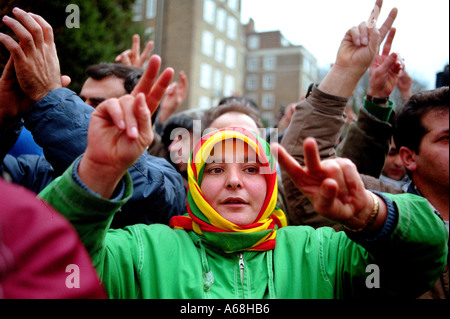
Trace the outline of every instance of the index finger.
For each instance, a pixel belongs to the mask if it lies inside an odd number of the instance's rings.
[[[144,93],[146,97],[149,94],[161,67],[161,59],[158,55],[153,55],[150,59],[149,63],[142,76],[139,82],[136,86],[132,92],[132,95],[137,96],[138,93]]]
[[[377,0],[374,8],[371,14],[367,23],[369,28],[375,28],[380,14],[381,8],[383,4],[383,0]]]
[[[277,159],[280,165],[291,179],[297,187],[301,187],[300,182],[306,177],[306,173],[301,166],[284,148],[284,147],[277,143],[273,143],[270,148],[271,152]]]
[[[134,56],[139,57],[140,53],[140,38],[138,34],[134,34],[132,40],[132,47],[131,52]]]
[[[396,29],[394,28],[392,28],[386,41],[384,46],[382,55],[387,56],[389,55],[391,50],[393,41],[396,33]]]
[[[307,138],[306,138],[303,145],[304,149],[305,165],[308,170],[308,172],[313,173],[317,173],[321,172],[321,161],[320,157],[317,143],[315,139],[310,137],[309,137]]]
[[[394,23],[398,13],[398,9],[397,8],[393,8],[390,13],[388,17],[383,25],[379,30],[381,39],[381,43],[383,42],[388,33],[391,29]]]

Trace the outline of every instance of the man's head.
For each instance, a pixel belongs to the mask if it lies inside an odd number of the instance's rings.
[[[229,102],[220,105],[205,112],[203,119],[203,124],[205,129],[220,129],[228,127],[241,127],[258,134],[258,130],[264,128],[258,113],[254,108],[245,103],[241,100],[230,100]]]
[[[396,146],[394,141],[391,146],[390,151],[386,159],[385,165],[382,172],[383,175],[393,180],[398,181],[402,180],[405,176],[407,173],[402,161],[399,155],[399,151]]]
[[[137,83],[142,75],[143,70],[139,68],[112,63],[103,63],[89,66],[86,71],[88,78],[84,84],[79,96],[88,104],[95,107],[106,99],[113,98],[118,98],[124,95],[131,93]]]
[[[411,97],[397,115],[394,126],[394,140],[403,163],[416,186],[422,191],[421,187],[448,189],[449,185],[449,86],[431,91],[421,92]]]

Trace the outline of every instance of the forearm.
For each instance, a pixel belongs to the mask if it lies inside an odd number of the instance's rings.
[[[360,111],[357,121],[351,124],[344,140],[338,147],[336,151],[338,156],[348,158],[355,163],[360,173],[372,176],[378,179],[384,166],[386,157],[389,152],[393,128],[390,122],[392,115],[392,103],[388,108],[378,106],[375,110],[372,108],[368,108],[368,104],[373,104],[365,99],[365,106]]]
[[[328,94],[322,91],[319,86],[314,88],[311,95],[308,98],[297,105],[289,127],[286,132],[281,143],[284,148],[302,165],[304,165],[303,142],[308,137],[314,137],[317,141],[319,148],[321,159],[325,159],[335,157],[335,148],[345,124],[344,111],[349,99]]]
[[[68,219],[72,223],[93,259],[97,267],[99,260],[97,259],[104,244],[103,240],[114,215],[127,201],[131,196],[133,188],[128,173],[122,181],[123,193],[121,192],[115,200],[110,200],[102,198],[86,188],[86,186],[76,181],[77,172],[76,165],[77,161],[66,170],[63,175],[54,181],[39,194],[39,197],[43,199]]]
[[[85,103],[73,92],[67,89],[59,89],[51,92],[43,99],[37,103],[24,115],[25,127],[30,130],[37,144],[43,148],[45,156],[55,169],[60,174],[66,170],[76,158],[83,154],[87,146],[87,133],[91,115],[94,109]]]
[[[326,76],[319,85],[319,89],[326,94],[347,98],[351,97],[357,85],[364,73],[361,70],[341,67],[337,65],[334,65]]]

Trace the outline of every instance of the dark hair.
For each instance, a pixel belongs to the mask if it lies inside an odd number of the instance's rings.
[[[260,111],[258,105],[252,100],[246,97],[242,96],[228,96],[230,97],[226,97],[222,98],[218,104],[220,107],[220,105],[231,104],[238,104],[247,106],[251,107],[256,110],[259,115]]]
[[[422,118],[432,110],[449,110],[449,86],[429,91],[419,92],[411,97],[400,110],[396,116],[394,124],[394,140],[397,148],[404,146],[412,150],[417,153],[419,153],[419,147],[423,137],[427,133],[427,129],[422,124]]]
[[[265,128],[260,118],[258,112],[254,108],[249,106],[249,105],[237,100],[233,100],[225,104],[219,104],[218,106],[208,110],[204,114],[202,122],[203,124],[203,130],[210,128],[211,125],[216,119],[224,114],[232,112],[241,113],[248,116],[254,120],[258,128]]]
[[[96,80],[101,80],[107,77],[112,76],[119,78],[124,79],[124,87],[127,93],[131,93],[136,85],[139,81],[143,73],[142,69],[137,67],[127,66],[122,64],[114,63],[101,63],[99,64],[91,65],[85,70],[86,75]]]

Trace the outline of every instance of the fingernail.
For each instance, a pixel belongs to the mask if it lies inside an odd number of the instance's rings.
[[[130,137],[137,138],[138,136],[138,131],[136,127],[132,127],[130,131]]]
[[[363,45],[368,45],[369,43],[369,41],[367,37],[363,37],[362,42]]]
[[[125,123],[123,120],[119,122],[119,128],[118,126],[119,129],[124,130],[126,127]]]
[[[9,16],[5,15],[5,17],[4,15],[2,19],[4,20],[2,21],[7,21],[11,19]]]

